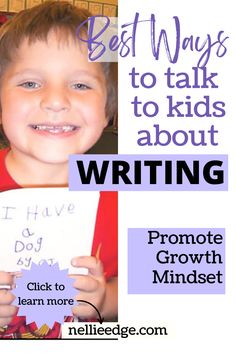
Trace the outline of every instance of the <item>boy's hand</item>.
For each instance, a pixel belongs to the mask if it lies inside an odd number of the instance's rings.
[[[11,321],[13,316],[16,314],[17,308],[16,306],[11,305],[15,297],[10,291],[13,285],[14,281],[14,275],[6,272],[0,271],[0,327],[2,327],[8,325]]]
[[[111,305],[117,297],[117,289],[106,282],[103,271],[103,266],[101,261],[94,257],[90,256],[83,257],[77,257],[72,260],[72,265],[76,267],[82,267],[88,269],[88,275],[74,275],[71,277],[75,278],[74,287],[78,289],[79,293],[76,298],[76,300],[84,300],[92,303],[100,312],[102,317],[106,316],[111,317],[117,312],[117,305],[118,304],[114,303],[116,309],[110,309]],[[97,318],[98,314],[94,308],[88,304],[78,302],[78,305],[73,308],[73,315],[82,319],[86,319]],[[111,300],[110,297],[114,297]],[[109,304],[107,307],[107,301]]]
[[[99,260],[94,257],[90,256],[83,257],[77,257],[72,260],[72,265],[76,267],[82,267],[88,269],[88,275],[77,275],[72,277],[75,278],[74,287],[80,291],[78,295],[76,296],[76,300],[84,300],[90,302],[100,311],[102,311],[102,309],[105,297],[106,287],[106,283],[103,272],[103,268],[102,264]],[[78,306],[73,307],[73,315],[80,318],[96,318],[97,314],[94,308],[88,304],[84,303],[78,303]]]

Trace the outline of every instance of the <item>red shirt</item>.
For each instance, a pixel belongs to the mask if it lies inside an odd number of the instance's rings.
[[[117,239],[118,233],[118,196],[117,192],[100,192],[100,197],[98,207],[91,255],[95,256],[103,262],[105,278],[108,279],[118,274],[118,243]],[[26,326],[25,317],[20,317],[16,316],[6,330],[0,328],[0,338],[32,338],[36,337],[51,338],[55,338],[60,337],[60,324],[56,322],[51,330],[45,325],[38,330],[35,323]],[[9,149],[0,150],[0,191],[4,191],[8,190],[22,188],[13,179],[9,174],[6,168],[5,159]],[[64,320],[68,321],[72,320],[72,317],[68,317]]]

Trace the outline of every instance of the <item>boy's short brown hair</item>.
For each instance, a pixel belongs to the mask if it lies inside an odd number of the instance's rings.
[[[13,59],[19,47],[24,39],[28,39],[30,44],[36,41],[47,41],[49,32],[53,30],[58,31],[61,40],[66,40],[66,38],[71,37],[78,42],[76,31],[79,25],[85,22],[85,26],[82,26],[81,30],[86,36],[87,30],[87,19],[92,15],[86,10],[80,9],[65,1],[49,1],[37,6],[22,11],[15,15],[0,28],[0,78],[6,67]],[[114,64],[110,63],[101,63],[104,73],[106,79],[107,91],[106,114],[108,118],[112,118],[116,112],[117,107],[117,94],[114,69]]]

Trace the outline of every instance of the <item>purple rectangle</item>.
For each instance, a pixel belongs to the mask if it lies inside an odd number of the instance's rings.
[[[105,191],[109,190],[130,191],[226,191],[228,188],[228,160],[227,155],[119,155],[71,155],[69,159],[69,190],[92,191],[96,190]]]
[[[225,294],[225,229],[221,228],[210,229],[204,228],[181,228],[159,228],[130,228],[128,231],[128,293],[133,294]]]

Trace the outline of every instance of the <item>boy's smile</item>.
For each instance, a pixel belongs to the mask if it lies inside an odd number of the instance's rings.
[[[76,132],[79,128],[78,126],[72,125],[68,125],[66,122],[65,124],[61,123],[60,125],[58,124],[56,124],[52,125],[51,123],[47,124],[43,123],[45,124],[31,125],[32,129],[39,131],[37,132],[41,134],[43,133],[47,134],[47,133],[55,135],[63,134],[67,133],[71,133]]]
[[[76,43],[70,37],[66,43],[59,39],[61,34],[50,32],[47,42],[40,41],[30,44],[25,40],[20,46],[13,61],[8,65],[2,76],[0,93],[2,116],[1,118],[5,133],[11,144],[11,158],[9,155],[9,168],[11,160],[19,158],[27,165],[27,161],[39,162],[45,164],[67,164],[69,154],[84,153],[92,147],[98,140],[107,124],[107,118],[105,114],[106,98],[106,84],[104,74],[100,63],[91,63],[87,61],[87,50],[82,43]]]

